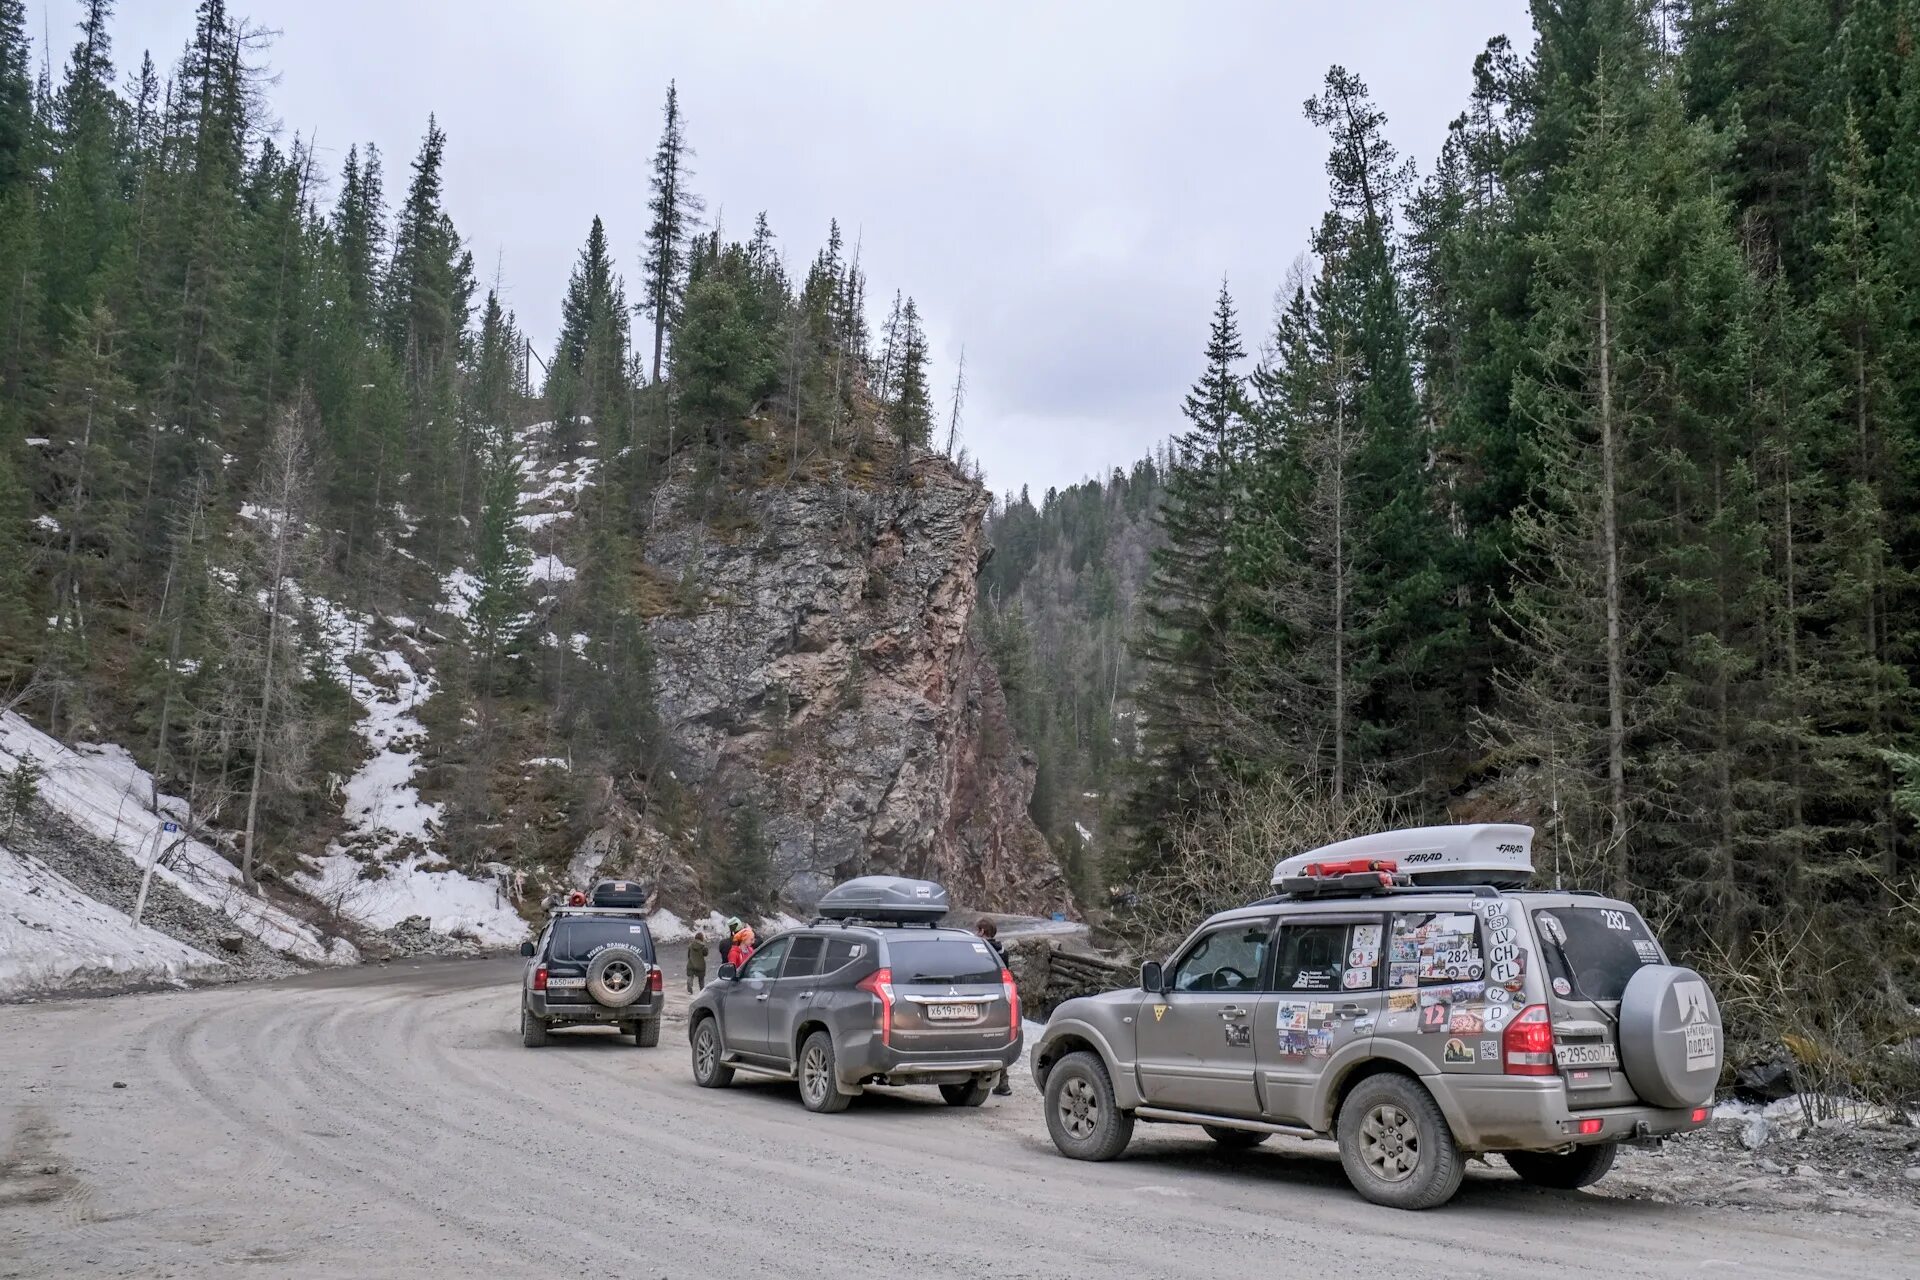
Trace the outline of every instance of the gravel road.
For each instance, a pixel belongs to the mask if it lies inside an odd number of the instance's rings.
[[[1920,1276],[1920,1229],[1913,1217],[1736,1210],[1525,1189],[1500,1167],[1476,1167],[1451,1207],[1416,1215],[1372,1207],[1348,1190],[1330,1148],[1282,1141],[1229,1157],[1189,1130],[1142,1126],[1127,1158],[1104,1166],[1068,1162],[1052,1152],[1029,1079],[981,1110],[947,1109],[932,1090],[875,1092],[838,1117],[807,1114],[783,1083],[703,1092],[691,1082],[679,993],[660,1047],[646,1051],[599,1032],[557,1037],[546,1050],[524,1050],[515,1032],[518,959],[408,961],[245,986],[0,1008],[0,1276],[473,1276],[508,1268],[525,1275],[729,1276],[1218,1277],[1266,1273],[1331,1277],[1638,1276]]]

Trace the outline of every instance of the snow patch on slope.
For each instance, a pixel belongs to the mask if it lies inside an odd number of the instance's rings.
[[[372,632],[365,619],[318,597],[311,597],[331,669],[363,708],[356,729],[371,754],[343,786],[346,830],[321,857],[309,859],[315,870],[293,877],[300,887],[348,917],[374,928],[388,928],[411,916],[426,916],[437,933],[468,933],[493,946],[516,943],[526,936],[526,926],[496,883],[480,881],[448,868],[434,850],[440,834],[441,806],[421,798],[415,780],[427,731],[415,713],[436,691],[432,671],[401,646],[367,648],[359,640]],[[350,660],[357,656],[372,669],[370,676],[358,674]]]
[[[154,852],[156,838],[166,855],[154,874],[197,902],[225,913],[242,931],[275,950],[311,963],[353,963],[358,952],[343,940],[322,938],[318,930],[244,887],[238,867],[211,846],[185,833],[162,833],[161,824],[169,819],[184,823],[189,811],[184,799],[158,796],[156,813],[148,808],[154,781],[121,746],[109,744],[76,744],[72,748],[45,734],[11,711],[0,715],[0,767],[9,771],[30,751],[45,770],[38,789],[42,800],[84,831],[112,845],[144,869]]]
[[[225,962],[145,925],[135,925],[129,916],[92,898],[36,858],[16,854],[0,844],[0,998],[35,991],[123,983],[130,979],[179,980],[194,972],[222,968]]]

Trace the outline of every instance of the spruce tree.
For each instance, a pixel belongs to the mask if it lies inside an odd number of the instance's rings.
[[[1151,865],[1166,849],[1172,831],[1219,791],[1229,771],[1226,717],[1220,694],[1227,680],[1229,613],[1226,532],[1231,523],[1235,498],[1236,458],[1244,428],[1245,398],[1237,363],[1245,357],[1231,296],[1223,279],[1210,326],[1203,373],[1185,399],[1183,411],[1190,425],[1176,442],[1175,463],[1157,519],[1164,543],[1154,551],[1146,623],[1137,645],[1143,671],[1139,698],[1145,722],[1141,769],[1126,806],[1132,841],[1127,863],[1136,868]]]
[[[653,158],[648,208],[650,216],[644,261],[644,306],[653,323],[652,379],[657,383],[662,380],[665,340],[684,296],[687,246],[696,230],[703,203],[688,186],[693,173],[688,162],[694,154],[687,142],[675,84],[670,82],[665,103],[662,133]]]

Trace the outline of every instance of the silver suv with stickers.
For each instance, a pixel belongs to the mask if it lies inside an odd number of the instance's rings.
[[[1067,1001],[1056,1009],[1031,1056],[1053,1141],[1070,1158],[1105,1160],[1121,1154],[1137,1121],[1198,1125],[1224,1148],[1250,1148],[1274,1134],[1336,1140],[1351,1184],[1376,1203],[1413,1209],[1442,1205],[1458,1190],[1466,1157],[1497,1152],[1523,1181],[1569,1190],[1604,1177],[1621,1143],[1656,1141],[1706,1124],[1724,1045],[1718,1006],[1706,982],[1692,969],[1671,965],[1639,913],[1627,902],[1579,891],[1530,889],[1532,828],[1502,823],[1415,829],[1361,837],[1283,860],[1273,871],[1274,896],[1209,918],[1166,961],[1143,964],[1140,987]]]

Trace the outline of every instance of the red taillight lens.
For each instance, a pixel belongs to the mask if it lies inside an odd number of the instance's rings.
[[[1001,974],[1004,994],[1009,1006],[1009,1031],[1010,1039],[1018,1038],[1021,1018],[1018,989],[1010,970],[1003,967]]]
[[[543,992],[547,990],[548,984],[548,971],[546,966],[542,965],[535,969],[533,977],[532,989],[537,992]]]
[[[1578,1133],[1583,1136],[1589,1136],[1600,1133],[1604,1122],[1598,1118],[1586,1118],[1578,1121]]]
[[[1505,1074],[1547,1076],[1555,1074],[1553,1035],[1549,1012],[1545,1005],[1532,1005],[1519,1012],[1507,1026],[1503,1035],[1503,1058]]]
[[[650,970],[648,984],[649,993],[657,994],[663,992],[663,976],[660,968],[656,967]]]
[[[892,1011],[894,995],[890,968],[881,968],[858,983],[858,987],[872,995],[879,1001],[881,1009],[881,1031],[883,1044],[891,1045]]]
[[[1709,1115],[1709,1109],[1704,1107],[1693,1109],[1691,1117],[1691,1122],[1695,1124],[1700,1124],[1705,1122]]]

